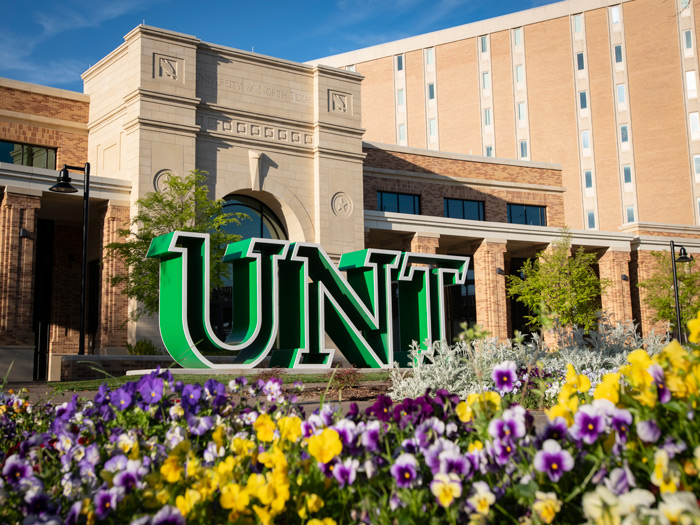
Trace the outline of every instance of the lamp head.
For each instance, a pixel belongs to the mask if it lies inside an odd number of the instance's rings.
[[[692,262],[693,260],[692,256],[689,256],[686,250],[683,246],[681,246],[679,251],[679,255],[676,259],[677,264],[678,263],[683,263]]]
[[[78,190],[70,184],[71,180],[66,164],[60,171],[57,179],[57,183],[48,189],[50,191],[60,193],[76,193]]]

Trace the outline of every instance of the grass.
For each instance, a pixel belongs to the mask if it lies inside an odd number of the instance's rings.
[[[118,387],[130,381],[137,381],[140,376],[124,376],[99,379],[50,383],[55,392],[95,391],[103,384],[107,384],[111,388]],[[291,384],[297,381],[307,384],[316,383],[328,383],[331,373],[323,374],[278,374],[284,384]],[[189,375],[183,374],[174,376],[175,380],[185,383],[193,383],[204,384],[208,379],[213,378],[226,385],[230,380],[235,379],[239,375]],[[371,372],[358,374],[360,383],[368,381],[388,381],[390,377],[390,372]],[[249,381],[260,379],[262,375],[246,375]],[[271,377],[268,373],[264,377]]]

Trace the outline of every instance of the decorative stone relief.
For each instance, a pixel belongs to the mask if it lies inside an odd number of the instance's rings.
[[[153,62],[154,66],[154,70],[153,74],[154,78],[162,79],[164,80],[181,82],[183,75],[183,60],[179,58],[166,56],[154,52],[154,57]]]
[[[329,111],[331,112],[345,114],[352,114],[352,110],[351,106],[352,102],[352,95],[350,94],[329,90]]]
[[[154,189],[158,192],[163,190],[165,186],[165,181],[169,174],[175,174],[174,170],[166,169],[162,169],[157,172],[154,176],[153,181],[153,185]]]
[[[196,115],[196,123],[201,127],[203,131],[212,131],[230,134],[251,136],[269,141],[284,143],[291,143],[308,147],[313,146],[313,134],[297,130],[281,128],[275,126],[263,125],[251,122],[223,119],[219,117],[202,115]]]
[[[353,207],[353,202],[350,196],[345,192],[338,192],[331,198],[331,207],[334,214],[339,217],[344,218],[350,217],[352,215]]]

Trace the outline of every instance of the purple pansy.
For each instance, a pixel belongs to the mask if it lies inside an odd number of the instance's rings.
[[[399,488],[409,488],[417,477],[418,470],[416,458],[411,454],[404,453],[399,456],[391,467],[390,471],[395,480]]]
[[[193,434],[197,436],[202,436],[213,427],[213,422],[211,417],[207,416],[199,417],[190,415],[187,419],[188,427],[189,431]]]
[[[568,427],[566,421],[563,417],[557,417],[552,421],[548,421],[546,426],[543,432],[541,437],[543,441],[548,439],[561,440],[565,438],[568,430]]]
[[[436,417],[429,418],[421,423],[416,430],[416,437],[418,440],[420,447],[425,448],[435,439],[443,435],[445,430],[445,423]]]
[[[188,384],[183,387],[181,400],[181,404],[184,409],[193,408],[197,406],[201,397],[202,391],[202,386],[195,384]]]
[[[570,434],[575,440],[582,441],[587,444],[591,444],[595,442],[600,435],[605,431],[606,427],[605,416],[598,407],[591,405],[583,405],[576,413],[574,417],[574,423],[569,430]]]
[[[620,441],[624,443],[627,441],[627,436],[633,421],[633,416],[628,410],[616,408],[612,411],[611,418],[611,427],[615,430]]]
[[[512,361],[505,361],[493,367],[492,378],[498,391],[502,394],[511,392],[517,379],[516,370],[516,364]]]
[[[115,406],[118,410],[122,411],[130,407],[132,403],[132,396],[128,389],[122,387],[112,392],[110,400],[113,406]]]
[[[144,376],[139,382],[138,390],[144,402],[150,404],[158,403],[161,399],[163,395],[163,386],[164,388],[163,380],[159,378],[154,378],[150,376]]]
[[[665,384],[665,377],[663,369],[659,364],[653,364],[648,367],[648,371],[653,379],[657,389],[657,395],[660,403],[664,404],[670,401],[672,396],[670,391]]]
[[[16,454],[9,456],[5,462],[2,472],[4,479],[11,485],[15,486],[20,482],[33,474],[32,466],[24,460],[23,460]]]
[[[379,439],[380,427],[381,425],[379,421],[372,421],[367,423],[362,434],[361,439],[362,444],[368,452],[374,452],[378,451],[379,447]]]
[[[550,439],[544,442],[541,450],[537,452],[534,458],[534,466],[537,471],[546,473],[551,481],[556,482],[560,479],[564,472],[572,470],[574,466],[574,461],[571,455],[568,451],[562,449],[558,442]]]
[[[117,497],[119,493],[114,489],[110,489],[108,490],[99,490],[95,495],[93,499],[95,507],[95,513],[98,519],[103,519],[116,509],[118,501]]]
[[[389,396],[379,394],[374,404],[364,410],[367,415],[374,415],[378,420],[387,422],[391,419],[392,413],[391,409],[393,402]]]
[[[650,443],[655,443],[661,437],[661,432],[658,426],[654,420],[639,421],[636,426],[637,433],[639,437],[643,442]]]
[[[492,453],[497,464],[503,466],[514,456],[516,448],[515,444],[510,439],[501,439],[497,438],[493,440],[492,447]]]
[[[522,438],[526,434],[525,415],[524,407],[518,406],[505,410],[500,418],[493,419],[488,426],[488,433],[494,438],[498,438],[504,440],[510,440]]]
[[[333,476],[338,482],[341,488],[346,485],[351,485],[354,483],[359,465],[359,460],[352,458],[347,458],[342,463],[338,463],[333,470]]]
[[[140,460],[128,460],[127,464],[125,469],[117,473],[113,479],[114,486],[122,488],[127,494],[132,490],[139,487],[142,478],[148,473],[148,469],[143,467]]]
[[[150,525],[186,525],[186,520],[177,507],[167,505],[154,515]]]

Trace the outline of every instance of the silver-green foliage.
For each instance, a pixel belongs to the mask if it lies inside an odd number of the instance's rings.
[[[518,340],[497,341],[494,337],[469,342],[461,341],[449,346],[445,341],[419,346],[415,341],[409,352],[412,369],[394,369],[391,374],[392,384],[391,397],[396,400],[423,395],[428,388],[435,389],[443,388],[463,398],[468,394],[494,388],[490,373],[495,365],[506,360],[514,361],[518,367],[531,367],[536,364],[542,371],[551,372],[563,378],[567,363],[571,363],[579,372],[584,372],[595,378],[608,371],[614,370],[624,363],[629,353],[639,348],[644,348],[651,354],[658,353],[669,340],[665,337],[654,335],[640,337],[633,323],[613,323],[605,318],[600,318],[597,329],[586,331],[582,329],[559,330],[560,349],[551,351],[535,333],[527,345]],[[555,395],[559,388],[555,379],[552,391]]]

